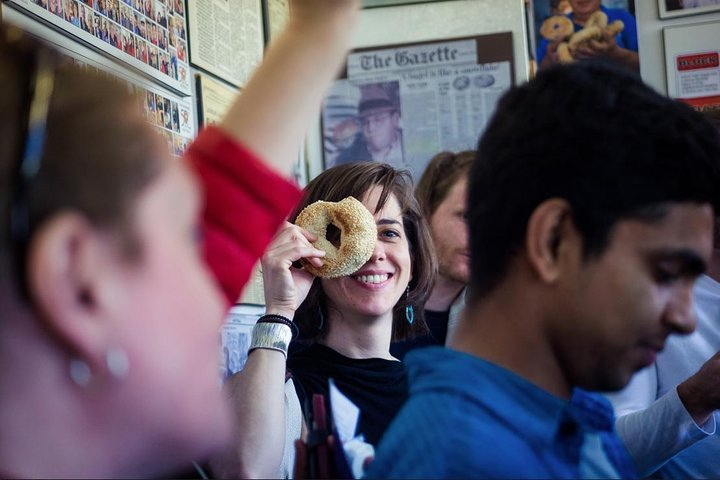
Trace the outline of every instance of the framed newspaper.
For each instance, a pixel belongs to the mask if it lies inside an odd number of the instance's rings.
[[[237,87],[244,86],[252,72],[262,59],[264,48],[263,18],[261,0],[188,0],[189,49],[190,63],[197,68],[204,70]]]
[[[410,171],[417,180],[431,157],[443,150],[459,151],[476,148],[477,142],[500,97],[514,82],[514,57],[511,31],[485,35],[360,49],[350,53],[344,74],[331,88],[322,108],[323,157],[325,168],[354,161],[381,161]]]
[[[659,14],[660,18],[667,18],[707,13],[720,11],[720,0],[658,0],[659,4]]]
[[[191,95],[191,80],[187,63],[186,22],[184,0],[8,0],[8,5],[22,9],[58,30],[79,40],[97,50],[101,51],[150,76],[167,87],[186,96]]]

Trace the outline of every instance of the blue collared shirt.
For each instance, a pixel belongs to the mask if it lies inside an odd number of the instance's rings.
[[[554,396],[507,370],[477,357],[441,347],[430,347],[409,353],[406,358],[411,396],[379,444],[375,459],[368,469],[367,477],[402,478],[531,478],[636,477],[635,470],[628,453],[614,432],[612,408],[601,395],[576,390],[569,402]]]

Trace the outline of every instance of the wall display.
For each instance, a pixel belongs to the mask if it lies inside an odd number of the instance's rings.
[[[263,20],[261,0],[188,0],[188,16],[190,51],[190,61],[193,65],[217,76],[228,83],[241,87],[246,83],[251,73],[262,59],[264,45]]]
[[[148,120],[154,127],[165,139],[172,155],[179,157],[183,155],[189,144],[194,138],[194,117],[190,102],[153,89],[135,86],[137,92]]]
[[[514,82],[512,33],[504,32],[494,34],[448,40],[361,49],[350,52],[344,77],[334,83],[324,103],[322,115],[323,144],[325,167],[354,161],[377,160],[410,170],[414,178],[418,179],[432,155],[444,150],[458,151],[475,148],[479,137],[501,96]]]
[[[14,4],[38,16],[47,22],[151,76],[170,88],[186,95],[191,93],[189,69],[187,62],[186,23],[183,0],[9,0]]]
[[[220,372],[223,380],[229,377],[242,369],[247,360],[248,352],[251,341],[253,327],[261,315],[265,313],[265,306],[246,304],[237,304],[230,309],[226,318],[221,331],[221,347]]]
[[[659,14],[661,18],[673,17],[699,14],[717,11],[720,11],[720,0],[658,0],[659,4]]]
[[[663,31],[665,50],[665,60],[668,90],[668,95],[673,98],[677,98],[691,105],[699,111],[720,112],[720,22],[709,22],[696,24],[665,27]]]
[[[146,85],[142,85],[126,80],[129,89],[137,96],[140,107],[145,114],[148,121],[154,128],[166,141],[171,155],[180,158],[195,135],[194,118],[190,102],[156,88]],[[115,73],[109,73],[102,69],[97,67],[78,57],[71,56],[72,61],[81,67],[118,78]]]

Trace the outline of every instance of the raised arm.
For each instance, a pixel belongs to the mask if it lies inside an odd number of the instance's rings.
[[[303,138],[311,121],[318,118],[322,98],[332,79],[337,75],[350,46],[351,33],[356,20],[358,0],[294,0],[291,4],[290,20],[281,35],[271,43],[262,64],[258,69],[221,124],[222,128],[261,157],[274,169],[286,175],[290,174]]]
[[[293,0],[291,4],[291,16],[286,28],[270,46],[266,56],[219,126],[204,129],[186,154],[205,190],[205,207],[203,218],[204,250],[206,262],[220,285],[229,305],[236,301],[249,278],[253,267],[284,220],[298,201],[300,193],[296,185],[288,179],[308,127],[316,121],[324,93],[338,72],[346,56],[358,10],[359,0]]]
[[[648,476],[680,452],[713,434],[715,430],[712,412],[720,406],[717,370],[720,353],[711,358],[695,375],[655,400],[656,382],[655,366],[638,373],[627,388],[618,394],[608,395],[616,410],[617,420],[616,425],[617,431],[634,459],[641,477]]]
[[[211,460],[211,466],[216,476],[223,478],[277,478],[292,473],[292,465],[286,465],[287,471],[280,471],[285,448],[293,449],[292,442],[299,437],[302,422],[299,401],[295,395],[285,395],[285,357],[282,352],[272,349],[258,348],[252,350],[242,371],[232,377],[226,384],[226,389],[230,397],[238,428],[229,449]],[[262,259],[262,266],[267,308],[267,313],[281,315],[292,320],[297,308],[307,295],[314,279],[312,275],[302,270],[292,268],[292,263],[302,258],[307,258],[317,266],[321,266],[320,259],[325,254],[311,245],[309,240],[317,240],[314,236],[291,224],[286,224],[273,241]],[[297,412],[296,418],[292,419],[291,410]],[[295,428],[288,428],[295,421]],[[296,438],[285,438],[289,434]]]

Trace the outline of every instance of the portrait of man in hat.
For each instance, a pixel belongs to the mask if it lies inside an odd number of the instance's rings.
[[[366,84],[359,86],[360,97],[357,107],[357,114],[352,120],[348,119],[337,124],[334,129],[334,136],[345,138],[344,143],[348,143],[348,137],[352,138],[352,143],[343,149],[340,141],[334,142],[341,150],[335,159],[334,164],[348,163],[358,161],[377,161],[390,164],[396,167],[401,167],[404,163],[403,141],[400,123],[399,81]]]

